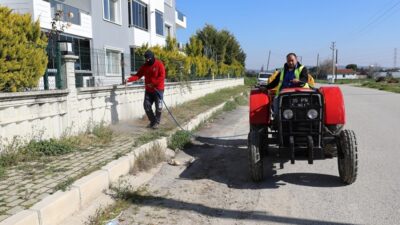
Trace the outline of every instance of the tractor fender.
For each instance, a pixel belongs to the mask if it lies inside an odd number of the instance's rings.
[[[259,89],[252,89],[250,93],[249,102],[249,108],[250,106],[249,115],[250,113],[249,118],[250,124],[255,125],[268,125],[270,121],[270,103],[269,96],[265,93],[264,93]]]
[[[322,95],[324,99],[324,121],[325,125],[344,125],[346,120],[345,115],[345,108],[343,95],[340,88],[336,86],[331,86],[333,87],[323,87],[319,88],[319,90]]]

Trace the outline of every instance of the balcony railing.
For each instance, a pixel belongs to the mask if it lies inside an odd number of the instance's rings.
[[[184,19],[185,15],[179,11],[177,10],[178,15],[178,19],[183,22],[184,22]]]

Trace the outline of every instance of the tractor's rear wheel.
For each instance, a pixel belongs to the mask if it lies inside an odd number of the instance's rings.
[[[355,182],[357,177],[358,165],[358,154],[357,143],[355,133],[351,130],[343,130],[340,134],[338,138],[337,144],[338,152],[338,168],[340,177],[342,181],[346,184],[351,184]]]
[[[261,143],[262,143],[260,131],[256,129],[251,129],[249,134],[248,137],[248,155],[250,171],[250,174],[253,181],[258,182],[262,180],[263,178],[263,162],[261,150]]]

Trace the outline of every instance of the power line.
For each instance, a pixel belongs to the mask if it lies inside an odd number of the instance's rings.
[[[359,35],[361,34],[366,34],[368,30],[370,30],[381,23],[387,19],[396,12],[395,8],[399,5],[400,5],[400,1],[397,1],[393,2],[393,1],[388,4],[390,8],[385,8],[385,10],[384,11],[380,10],[372,16],[367,24],[352,32],[347,35],[347,37],[351,37],[353,41],[363,35]],[[386,15],[390,14],[391,15],[387,16]]]

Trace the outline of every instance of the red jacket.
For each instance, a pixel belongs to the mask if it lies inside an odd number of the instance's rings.
[[[153,65],[149,66],[150,65],[145,64],[141,66],[136,74],[131,76],[127,81],[127,82],[131,82],[135,81],[139,79],[143,76],[145,76],[145,87],[146,91],[151,92],[155,92],[154,88],[148,86],[150,84],[158,90],[162,91],[164,90],[165,68],[163,64],[160,60],[156,59]]]

